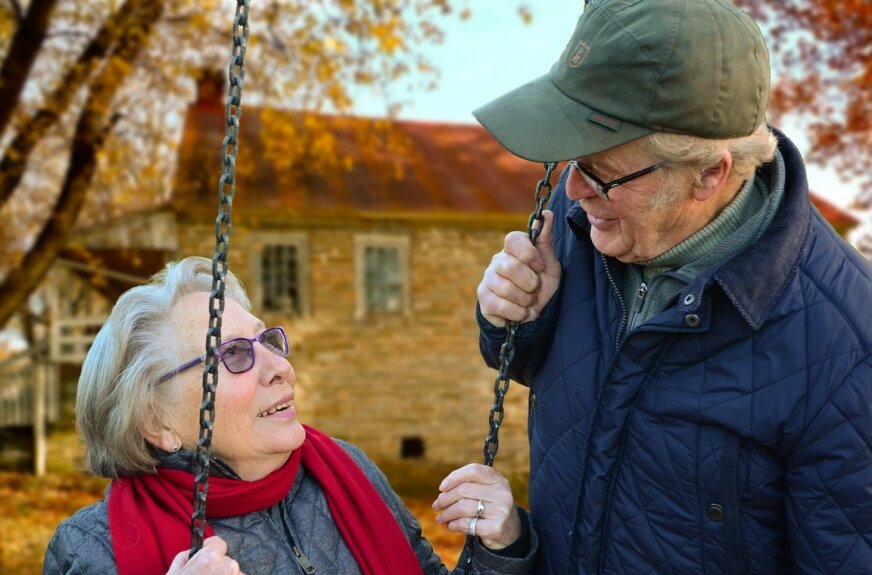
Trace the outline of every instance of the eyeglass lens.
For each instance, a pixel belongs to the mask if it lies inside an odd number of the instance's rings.
[[[607,192],[602,182],[597,181],[582,169],[579,164],[579,171],[589,187],[590,187],[600,195],[603,196],[607,196]]]
[[[604,182],[598,180],[577,160],[573,160],[568,163],[569,165],[576,169],[585,181],[586,184],[598,194],[601,198],[608,200],[608,190],[605,189]]]
[[[234,339],[224,343],[219,350],[224,366],[232,373],[241,373],[253,368],[255,359],[254,341],[258,341],[273,353],[281,357],[287,357],[289,353],[287,340],[281,328],[268,328],[254,339],[240,338]]]

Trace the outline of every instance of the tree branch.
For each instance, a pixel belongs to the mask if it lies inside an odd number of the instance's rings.
[[[45,104],[17,129],[15,136],[7,148],[0,163],[0,208],[9,199],[23,177],[28,160],[34,148],[68,109],[75,95],[86,82],[93,72],[114,48],[122,35],[130,33],[129,28],[147,24],[150,28],[153,22],[140,22],[149,11],[151,2],[147,0],[125,0],[124,4],[106,20],[98,32],[73,65],[72,65],[47,99]],[[159,0],[158,4],[163,5],[163,0]]]
[[[0,71],[0,135],[4,132],[8,124],[15,106],[19,100],[23,87],[45,39],[51,15],[57,0],[32,0],[25,18],[21,19],[20,7],[17,2],[13,3],[18,14],[20,23],[11,42],[10,47]]]
[[[0,298],[0,327],[4,326],[24,303],[29,295],[45,277],[72,230],[83,206],[97,166],[97,156],[112,125],[113,119],[109,103],[132,71],[132,64],[149,39],[152,27],[163,11],[164,0],[144,0],[137,2],[127,2],[138,6],[123,23],[113,55],[93,82],[74,133],[69,166],[59,197],[46,224],[19,266],[10,272],[0,285],[4,298]]]
[[[16,21],[20,23],[23,18],[22,9],[20,3],[16,0],[10,0],[11,7],[16,17]]]

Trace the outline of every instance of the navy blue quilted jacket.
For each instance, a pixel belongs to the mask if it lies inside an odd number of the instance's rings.
[[[628,334],[622,334],[626,315],[621,290],[621,263],[600,254],[591,244],[582,211],[565,197],[562,183],[556,188],[551,207],[555,213],[554,243],[564,271],[561,287],[538,320],[519,327],[512,377],[529,387],[530,503],[540,542],[537,573],[556,574],[872,574],[872,272],[867,262],[839,238],[810,203],[804,166],[795,146],[779,133],[779,148],[786,165],[785,195],[776,216],[757,243],[726,262],[699,275],[664,311]],[[495,367],[503,334],[479,315],[482,354]],[[771,179],[764,166],[760,175]]]

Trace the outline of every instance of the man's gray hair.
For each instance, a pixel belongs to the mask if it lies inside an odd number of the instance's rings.
[[[174,385],[155,385],[158,378],[189,358],[179,357],[171,320],[176,305],[182,297],[195,292],[212,292],[212,261],[199,257],[190,257],[168,264],[146,284],[129,289],[117,301],[109,317],[99,331],[83,363],[78,386],[76,406],[76,424],[85,446],[85,465],[91,473],[108,478],[154,472],[155,460],[145,438],[147,431],[165,428],[165,405],[173,399]],[[251,307],[249,299],[239,280],[229,270],[226,277],[225,298],[234,300],[248,311]],[[203,339],[205,349],[206,334],[204,330]]]
[[[683,134],[656,132],[643,137],[638,140],[639,149],[669,170],[690,171],[694,173],[692,184],[699,185],[704,171],[717,165],[721,158],[721,153],[724,149],[730,152],[733,162],[729,177],[731,181],[740,182],[750,179],[759,167],[773,159],[777,145],[777,139],[764,122],[749,136],[727,139],[707,139]],[[661,207],[670,203],[674,200],[679,190],[668,187],[652,199],[653,207]]]

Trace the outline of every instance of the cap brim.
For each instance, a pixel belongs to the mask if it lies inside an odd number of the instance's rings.
[[[473,111],[474,116],[500,144],[517,156],[534,162],[555,162],[588,156],[623,144],[648,134],[654,130],[620,120],[609,128],[591,120],[592,116],[601,113],[565,95],[553,83],[549,77],[545,75],[513,90]]]

